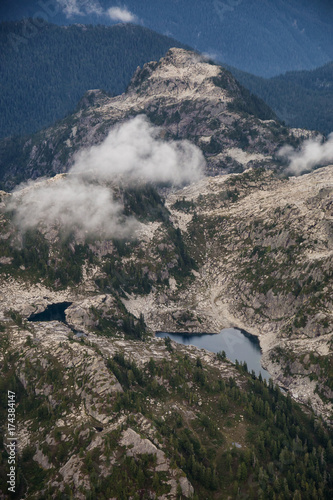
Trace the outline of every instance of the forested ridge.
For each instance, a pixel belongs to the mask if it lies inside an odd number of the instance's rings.
[[[242,84],[264,100],[276,113],[280,119],[290,126],[318,130],[323,133],[330,133],[333,129],[333,61],[319,68],[309,71],[294,71],[268,79],[262,78],[239,70],[235,68],[227,67]]]
[[[117,25],[110,27],[77,25],[62,27],[47,23],[37,29],[28,39],[26,35],[31,33],[26,24],[30,21],[0,23],[0,137],[31,133],[51,124],[65,116],[74,109],[86,90],[100,88],[113,95],[124,92],[136,68],[151,60],[159,60],[171,46],[186,47],[175,40],[139,26],[127,25]]]
[[[167,34],[199,51],[216,55],[217,59],[248,72],[267,77],[275,76],[286,71],[316,68],[333,59],[332,31],[333,13],[332,0],[180,0],[126,0],[126,2],[110,2],[110,0],[97,0],[90,2],[79,0],[75,2],[30,0],[1,0],[0,5],[0,20],[17,20],[41,13],[49,20],[58,25],[66,25],[74,23],[111,24],[115,22],[107,13],[111,3],[127,9],[132,15],[134,21],[158,32]],[[90,6],[98,5],[101,9],[100,15],[96,15]],[[73,4],[80,7],[79,12],[65,6]]]

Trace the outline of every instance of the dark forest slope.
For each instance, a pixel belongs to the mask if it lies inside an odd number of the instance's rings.
[[[321,67],[310,71],[299,71],[289,72],[283,75],[268,79],[263,78],[243,72],[237,69],[229,67],[229,69],[240,82],[254,93],[262,98],[276,113],[280,119],[285,121],[290,126],[318,130],[324,133],[330,133],[333,129],[333,61]]]
[[[112,24],[120,21],[109,17],[108,10],[111,6],[126,7],[134,21],[156,31],[173,37],[200,51],[215,54],[217,59],[246,71],[267,77],[273,76],[287,71],[315,68],[333,59],[332,29],[333,19],[333,6],[331,0],[171,0],[126,0],[126,2],[112,2],[105,0],[67,2],[63,0],[44,2],[37,0],[2,0],[0,4],[0,19],[17,20],[40,13],[50,22],[63,25],[72,23],[93,24]],[[68,5],[74,5],[80,9],[69,9]]]
[[[77,102],[87,90],[97,88],[103,89],[111,94],[116,95],[124,92],[136,68],[151,60],[159,60],[171,46],[185,47],[181,43],[142,27],[130,25],[117,25],[112,27],[98,26],[77,26],[63,27],[47,24],[27,40],[26,36],[25,22],[0,24],[0,137],[24,134],[36,131],[63,117],[76,106]]]

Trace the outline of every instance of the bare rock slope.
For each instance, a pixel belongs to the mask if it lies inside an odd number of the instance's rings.
[[[180,227],[194,255],[202,264],[186,288],[163,290],[163,294],[151,294],[146,297],[132,297],[124,303],[133,314],[144,313],[147,324],[156,330],[219,331],[222,327],[238,326],[259,336],[264,355],[264,362],[275,380],[290,388],[293,395],[305,403],[309,401],[328,418],[332,418],[332,345],[332,261],[333,213],[332,209],[333,167],[329,166],[302,177],[279,179],[269,172],[254,170],[237,175],[207,178],[176,193],[170,194],[166,202],[176,226]]]
[[[168,222],[150,221],[141,224],[137,242],[127,244],[127,251],[121,251],[112,241],[86,246],[87,258],[80,261],[82,275],[77,285],[63,288],[49,284],[29,283],[29,269],[15,269],[18,276],[14,279],[15,259],[6,239],[6,261],[2,262],[1,309],[9,316],[17,313],[23,318],[44,309],[48,304],[67,301],[73,303],[66,311],[68,325],[85,333],[108,330],[119,333],[125,323],[129,329],[140,331],[140,314],[151,331],[217,331],[226,326],[238,326],[259,336],[265,363],[275,381],[290,389],[295,398],[305,403],[311,400],[313,407],[329,421],[332,417],[332,221],[332,203],[333,167],[329,166],[298,178],[279,178],[271,172],[260,169],[249,170],[242,174],[208,177],[195,184],[168,195],[165,203],[170,213]],[[63,252],[63,247],[57,249],[52,231],[47,233],[49,253]],[[74,258],[78,251],[74,241],[70,255]],[[60,255],[53,265],[62,267]],[[91,263],[91,257],[89,252],[97,253]]]

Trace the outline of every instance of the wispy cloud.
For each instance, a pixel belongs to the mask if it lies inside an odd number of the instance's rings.
[[[70,18],[77,15],[84,16],[82,15],[92,14],[103,15],[103,9],[97,0],[56,0],[58,4],[67,17]]]
[[[61,9],[66,15],[67,17],[71,17],[75,15],[80,15],[81,13],[77,0],[56,0],[57,3]]]
[[[333,163],[333,133],[331,133],[325,141],[321,135],[315,138],[304,141],[299,149],[296,149],[288,145],[281,148],[278,154],[279,157],[288,162],[288,166],[286,172],[295,175],[299,175],[305,172],[309,172],[316,167],[321,166],[328,165],[329,163]]]
[[[87,14],[94,14],[100,16],[104,15],[106,13],[105,12],[99,3],[100,2],[91,1],[89,0],[84,2],[84,7]]]
[[[80,177],[70,175],[60,179],[56,178],[52,181],[43,180],[21,186],[19,190],[14,193],[11,201],[8,206],[8,210],[15,210],[14,223],[23,231],[37,226],[41,223],[44,227],[59,226],[63,229],[83,231],[87,234],[94,236],[98,235],[118,237],[127,237],[134,233],[137,223],[133,218],[123,218],[122,213],[123,206],[114,200],[111,189],[106,186],[86,182]]]
[[[116,21],[119,21],[125,23],[130,22],[134,22],[137,20],[136,16],[132,13],[125,7],[121,8],[119,7],[112,7],[107,10],[108,17],[109,16],[112,20]]]
[[[217,53],[215,52],[204,52],[200,55],[202,55],[203,60],[208,61],[212,60],[212,61],[216,62],[217,61],[219,57]]]
[[[111,186],[118,182],[127,185],[149,182],[168,183],[178,186],[198,180],[202,176],[205,161],[201,152],[198,148],[187,141],[163,141],[160,137],[160,129],[152,126],[144,116],[141,115],[111,130],[106,139],[100,144],[81,151],[77,155],[73,166],[67,176],[29,183],[21,186],[13,193],[7,209],[14,211],[14,220],[18,227],[23,231],[41,224],[45,226],[59,225],[66,230],[80,229],[91,235],[122,237],[133,235],[138,223],[132,218],[124,217],[122,204],[114,199]]]
[[[89,15],[93,14],[99,16],[104,16],[109,17],[112,21],[129,22],[133,22],[137,20],[136,16],[128,10],[126,6],[120,7],[115,6],[105,10],[97,0],[56,0],[56,1],[68,19],[75,16],[82,16]]]
[[[144,115],[140,115],[112,130],[102,144],[90,148],[79,152],[71,171],[81,175],[86,179],[106,181],[113,181],[115,177],[120,176],[128,183],[147,182],[169,183],[178,186],[195,181],[201,177],[205,161],[201,151],[187,140],[166,142],[160,138],[160,128],[153,126]]]

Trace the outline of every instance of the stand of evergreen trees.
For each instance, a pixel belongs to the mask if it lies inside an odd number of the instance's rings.
[[[245,87],[265,101],[275,112],[280,119],[290,126],[315,130],[327,134],[333,131],[333,61],[321,67],[310,71],[294,71],[268,79],[263,78],[229,67],[228,68],[237,80],[242,83]]]

